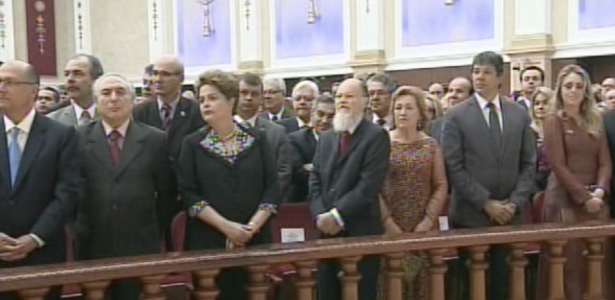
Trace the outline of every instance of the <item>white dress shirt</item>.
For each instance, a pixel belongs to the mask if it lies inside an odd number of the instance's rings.
[[[490,126],[489,117],[490,111],[490,107],[489,109],[488,105],[490,102],[485,99],[480,95],[477,92],[475,95],[476,99],[485,119],[486,123]],[[501,131],[503,131],[503,125],[504,127],[501,105],[501,101],[499,95],[496,95],[495,100],[494,98],[492,102],[495,106],[499,121]]]
[[[95,119],[94,118],[96,111],[96,106],[94,102],[89,108],[85,109],[84,109],[75,102],[72,99],[71,101],[72,105],[75,112],[76,118],[78,120],[80,119],[84,111],[87,111],[91,119]]]
[[[179,101],[180,100],[179,96],[177,99],[170,103],[169,104],[171,108],[170,115],[172,120]],[[162,108],[165,103],[158,99],[157,102],[158,106],[158,110],[160,115],[161,120],[164,120],[164,113],[162,109]]]
[[[102,123],[105,134],[106,137],[110,137],[109,136],[113,130],[117,130],[120,134],[122,138],[118,140],[120,149],[122,150],[125,139],[127,131],[130,121],[130,119],[128,119],[118,127],[114,128],[103,120]]]

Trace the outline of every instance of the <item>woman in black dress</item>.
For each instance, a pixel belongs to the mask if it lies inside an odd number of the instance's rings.
[[[233,110],[238,98],[238,82],[233,75],[217,70],[212,70],[200,75],[196,85],[201,113],[207,125],[186,137],[182,146],[178,164],[178,172],[182,201],[190,216],[187,224],[185,246],[186,250],[213,249],[233,249],[270,242],[268,224],[270,217],[275,214],[279,200],[279,189],[277,181],[275,161],[267,143],[263,132],[242,126],[233,121]],[[241,268],[223,269],[217,278],[217,284],[220,292],[218,299],[240,300],[249,298],[245,288],[248,281],[248,274]]]

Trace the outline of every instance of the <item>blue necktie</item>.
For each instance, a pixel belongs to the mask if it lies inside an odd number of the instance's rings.
[[[19,128],[15,127],[10,130],[11,140],[9,146],[9,160],[11,180],[11,185],[14,186],[17,176],[19,168],[22,152],[19,146],[18,139],[19,132]]]

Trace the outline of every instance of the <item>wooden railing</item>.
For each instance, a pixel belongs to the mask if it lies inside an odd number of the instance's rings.
[[[103,300],[105,289],[113,279],[128,278],[140,278],[144,285],[143,300],[163,300],[164,295],[161,285],[168,274],[192,272],[198,283],[194,288],[194,295],[201,300],[214,300],[218,294],[215,284],[215,278],[220,269],[230,267],[246,267],[250,273],[249,291],[251,300],[266,300],[271,285],[266,273],[270,265],[286,263],[291,263],[296,267],[298,278],[296,283],[297,297],[301,300],[313,300],[315,291],[315,268],[319,260],[334,258],[339,259],[342,267],[343,300],[357,299],[357,286],[360,276],[357,272],[357,262],[365,255],[382,254],[386,259],[386,282],[389,292],[388,299],[401,300],[403,273],[401,262],[404,251],[426,251],[430,259],[430,298],[434,300],[445,300],[445,255],[454,249],[469,251],[471,299],[479,300],[486,299],[486,289],[485,272],[487,268],[485,253],[490,245],[507,244],[511,247],[510,271],[511,277],[510,300],[526,300],[524,270],[527,263],[524,250],[529,243],[542,243],[549,251],[549,300],[565,299],[563,279],[565,257],[563,249],[570,239],[585,239],[588,244],[588,299],[603,299],[602,264],[604,257],[604,243],[615,234],[615,223],[587,223],[577,225],[550,224],[439,232],[402,234],[394,237],[379,236],[371,237],[322,240],[298,244],[276,245],[235,252],[214,252],[210,251],[175,253],[147,256],[0,270],[0,291],[17,291],[24,300],[41,300],[51,285],[80,284],[87,300]]]

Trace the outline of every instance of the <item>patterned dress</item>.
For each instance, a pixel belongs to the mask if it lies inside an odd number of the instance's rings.
[[[446,179],[442,155],[435,139],[427,138],[408,144],[392,141],[388,174],[383,188],[382,195],[394,221],[404,232],[412,232],[419,223],[427,216],[437,224],[437,219],[442,211],[447,194]],[[428,262],[427,257],[424,253],[408,253],[403,263],[406,274],[403,299],[428,299],[428,293],[429,279],[427,271]],[[386,283],[383,271],[381,272],[380,299],[386,299]]]

